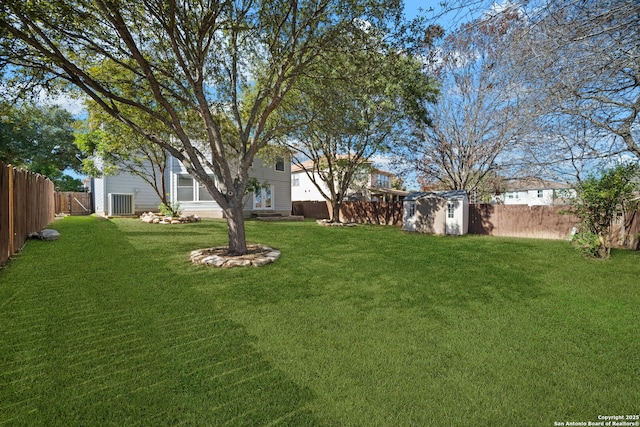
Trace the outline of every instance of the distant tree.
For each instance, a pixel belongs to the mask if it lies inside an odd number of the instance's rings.
[[[618,156],[623,150],[640,157],[640,50],[640,34],[638,30],[640,3],[635,0],[509,0],[499,3],[492,0],[447,0],[439,3],[439,7],[425,11],[425,16],[435,20],[444,18],[455,22],[468,21],[472,16],[489,11],[516,10],[524,18],[521,30],[508,33],[510,41],[505,47],[513,59],[509,71],[538,95],[533,103],[539,114],[547,116],[546,126],[540,128],[539,139],[545,139],[541,147],[535,147],[540,154],[553,152],[556,159],[566,160],[563,166],[574,170],[577,162],[593,163],[595,158]],[[576,129],[586,129],[587,140],[576,140]],[[561,162],[542,158],[543,166],[550,163],[560,166]]]
[[[108,114],[89,101],[88,106],[89,115],[85,129],[77,133],[76,142],[79,148],[89,156],[83,162],[83,171],[91,176],[115,175],[124,173],[140,177],[153,189],[163,205],[170,208],[171,204],[167,197],[168,191],[165,180],[165,173],[168,166],[168,152],[157,145],[152,144],[145,138]],[[158,133],[163,131],[159,128]]]
[[[391,188],[398,190],[405,191],[406,191],[406,188],[404,180],[402,177],[394,176],[392,179],[391,184]]]
[[[499,173],[511,173],[519,158],[520,142],[526,139],[530,132],[533,119],[530,100],[530,94],[508,70],[510,66],[511,57],[508,53],[509,33],[522,24],[518,10],[508,8],[499,12],[484,15],[480,18],[462,25],[458,29],[446,36],[438,47],[430,65],[435,70],[440,82],[440,97],[430,110],[431,122],[416,128],[416,132],[419,137],[406,153],[406,158],[417,166],[422,184],[450,190],[465,190],[471,193],[482,192],[490,177]]]
[[[375,154],[388,152],[406,138],[410,138],[410,125],[417,120],[424,120],[426,113],[422,105],[423,100],[432,101],[437,90],[431,77],[424,73],[419,62],[405,52],[400,52],[393,46],[384,41],[383,35],[375,33],[363,23],[363,27],[352,34],[350,42],[364,47],[360,50],[349,49],[329,55],[315,73],[300,79],[295,89],[296,96],[287,106],[283,117],[294,131],[289,134],[287,141],[293,153],[293,162],[303,170],[322,195],[332,205],[331,222],[339,222],[340,208],[347,195],[369,185],[366,179],[372,170],[370,159]]]
[[[606,140],[612,137],[619,139],[628,151],[640,157],[640,35],[638,24],[640,17],[640,3],[634,0],[576,1],[543,1],[543,8],[531,14],[529,24],[525,31],[514,35],[513,47],[517,50],[520,63],[517,69],[521,77],[536,85],[540,98],[545,101],[541,106],[547,112],[573,119],[578,119],[589,126],[592,141]]]
[[[571,210],[580,220],[580,228],[573,240],[585,254],[600,258],[607,258],[610,254],[612,235],[611,231],[613,223],[617,216],[621,214],[623,225],[626,213],[637,210],[638,206],[638,181],[640,165],[632,163],[619,165],[614,168],[603,171],[600,176],[591,175],[576,186],[577,197],[572,201]]]
[[[3,101],[0,105],[0,161],[41,174],[48,177],[53,181],[56,188],[61,191],[77,191],[82,185],[81,181],[65,174],[64,171],[68,169],[80,172],[83,155],[75,144],[74,136],[76,121],[69,112],[57,106],[39,106],[22,103],[16,105]]]

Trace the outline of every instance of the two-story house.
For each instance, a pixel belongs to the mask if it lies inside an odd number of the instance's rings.
[[[150,185],[138,176],[126,173],[116,175],[94,178],[93,183],[94,207],[97,214],[105,216],[136,215],[148,211],[156,212],[161,201]],[[244,209],[246,216],[268,212],[288,216],[291,211],[291,164],[283,158],[278,158],[273,164],[256,157],[248,175],[256,179],[261,185],[260,190],[246,195]],[[201,184],[188,174],[185,167],[175,158],[169,157],[164,177],[157,177],[164,180],[172,204],[179,204],[184,215],[197,215],[201,217],[223,218],[223,211]]]
[[[392,173],[374,168],[369,162],[362,167],[362,172],[355,175],[352,183],[347,194],[348,200],[375,201],[387,201],[400,200],[409,193],[408,192],[392,188],[392,183],[396,176]],[[323,195],[308,175],[304,168],[311,169],[313,164],[312,160],[308,160],[300,165],[293,165],[291,168],[291,201],[325,201]],[[316,181],[321,183],[324,192],[328,194],[328,188],[316,175]]]
[[[522,179],[511,180],[508,184],[505,192],[500,194],[493,195],[492,199],[492,203],[499,203],[507,205],[549,206],[566,204],[567,200],[575,197],[576,194],[569,184],[563,184],[544,180],[537,178],[526,178]]]

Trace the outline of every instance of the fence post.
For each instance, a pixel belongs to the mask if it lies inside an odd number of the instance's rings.
[[[8,217],[9,253],[11,255],[15,254],[14,247],[15,224],[14,213],[14,170],[11,164],[7,165],[8,171]]]

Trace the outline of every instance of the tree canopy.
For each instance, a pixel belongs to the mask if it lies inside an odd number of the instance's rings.
[[[302,169],[333,208],[331,220],[339,222],[340,207],[356,178],[369,175],[371,156],[380,153],[388,153],[411,136],[412,124],[429,120],[423,103],[434,101],[437,88],[433,80],[422,68],[422,64],[410,55],[398,50],[380,34],[367,30],[354,34],[350,43],[360,45],[362,49],[349,46],[328,56],[313,75],[301,78],[293,91],[294,95],[284,108],[283,118],[292,130],[286,137],[288,146],[293,150],[293,162]]]
[[[509,41],[504,48],[513,56],[509,72],[538,96],[532,101],[538,115],[545,118],[539,125],[538,141],[542,144],[527,153],[543,166],[569,169],[580,173],[583,166],[601,158],[629,154],[640,158],[640,34],[637,30],[640,13],[640,3],[634,0],[510,0],[499,3],[489,0],[447,0],[440,3],[439,8],[428,11],[434,20],[445,17],[457,23],[479,13],[492,13],[514,10],[521,16],[523,25],[508,34]]]
[[[76,145],[74,136],[76,121],[69,112],[57,106],[35,106],[24,103],[14,104],[3,101],[0,105],[0,161],[44,175],[52,180],[56,188],[63,191],[77,191],[82,184],[79,180],[63,173],[68,169],[78,172],[81,170],[82,154]]]
[[[492,191],[498,174],[509,175],[518,167],[516,152],[520,149],[520,141],[525,140],[530,130],[534,115],[529,101],[530,93],[508,70],[511,64],[511,57],[508,49],[510,32],[522,24],[520,15],[514,9],[505,9],[498,13],[486,14],[477,19],[464,24],[444,37],[431,52],[427,66],[432,69],[440,84],[440,94],[436,103],[429,108],[431,122],[416,127],[415,131],[419,138],[412,140],[404,156],[417,168],[423,186],[454,190],[465,190],[472,192]]]
[[[147,0],[140,2],[109,0],[60,0],[34,1],[6,0],[0,7],[0,62],[24,69],[42,85],[50,81],[62,81],[80,91],[113,117],[178,159],[207,190],[227,217],[230,253],[245,253],[247,249],[243,218],[243,204],[249,169],[256,153],[284,132],[282,124],[272,118],[299,78],[311,74],[328,53],[355,32],[362,31],[361,22],[378,29],[391,32],[398,26],[402,8],[401,1],[351,0],[262,0],[177,2],[172,0]],[[195,127],[192,118],[195,114],[198,120]]]
[[[94,104],[89,102],[88,107],[89,115],[84,127],[76,135],[76,144],[88,157],[83,160],[83,171],[92,177],[115,175],[122,173],[127,173],[140,177],[152,188],[164,206],[171,207],[171,201],[167,199],[168,193],[166,186],[165,173],[168,166],[168,153],[161,147],[156,144],[152,144],[144,137],[119,121]]]

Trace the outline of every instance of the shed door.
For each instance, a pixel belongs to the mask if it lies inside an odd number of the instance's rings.
[[[416,231],[416,201],[411,201],[409,202],[405,202],[404,216],[403,221],[403,229],[409,231]]]
[[[460,203],[456,201],[447,201],[446,222],[446,234],[451,235],[458,235],[462,234],[461,226],[457,217],[458,216],[456,211]]]

